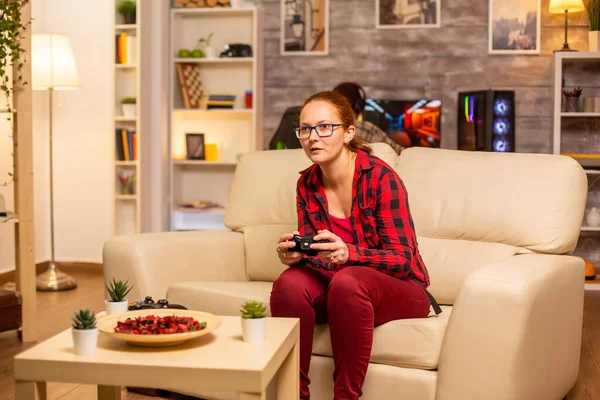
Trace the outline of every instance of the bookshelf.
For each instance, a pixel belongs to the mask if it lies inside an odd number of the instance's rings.
[[[227,229],[223,224],[229,191],[239,157],[246,152],[262,149],[263,93],[263,11],[257,7],[237,8],[170,8],[169,79],[169,129],[168,142],[170,159],[169,168],[169,230]],[[182,88],[178,65],[192,65],[199,75],[203,97],[198,108],[191,108]],[[187,154],[186,134],[203,134],[205,146],[205,159],[190,159]],[[219,57],[226,44],[249,44],[252,48],[252,55],[247,57]],[[212,108],[207,105],[208,95],[231,95],[236,97],[231,108]],[[209,202],[221,206],[202,210],[181,208],[181,204],[186,202]],[[197,44],[199,39],[208,37],[213,32],[210,45],[215,48],[216,57],[209,57],[206,50]],[[199,48],[205,51],[202,58],[183,58],[179,56],[179,49],[193,50]],[[246,91],[252,91],[252,105],[246,104]],[[217,156],[213,156],[215,144]]]
[[[553,153],[572,157],[580,163],[586,172],[590,189],[597,183],[600,172],[600,151],[594,151],[599,147],[592,145],[596,140],[600,140],[600,111],[596,109],[592,111],[584,111],[583,104],[579,104],[580,112],[565,112],[562,89],[571,90],[578,86],[583,88],[582,96],[600,97],[600,89],[595,81],[585,80],[589,78],[590,69],[600,71],[600,52],[555,52],[554,57],[554,82],[553,87],[554,95],[553,130]],[[571,66],[585,66],[588,74],[578,80],[569,73]],[[600,227],[586,226],[585,218],[591,207],[588,200],[581,229],[582,232],[600,232]],[[576,132],[563,132],[567,126],[571,129],[577,128]],[[590,128],[586,133],[586,126]]]
[[[113,131],[114,155],[114,235],[122,235],[143,232],[143,205],[142,186],[144,176],[142,172],[143,126],[142,113],[143,109],[144,71],[139,67],[143,65],[142,32],[143,1],[136,1],[136,14],[135,23],[126,23],[124,18],[118,11],[119,0],[115,0],[114,41],[114,127]],[[126,98],[135,98],[136,103],[123,106],[122,101]],[[125,184],[125,179],[134,179]]]

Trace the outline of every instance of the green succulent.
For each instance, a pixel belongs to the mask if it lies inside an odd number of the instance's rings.
[[[132,288],[128,285],[128,281],[124,282],[121,280],[117,281],[113,278],[112,282],[110,283],[110,287],[105,283],[106,290],[107,290],[112,302],[120,302],[125,300],[126,296]]]
[[[89,310],[88,308],[84,310],[80,310],[74,313],[74,317],[72,318],[73,322],[73,328],[81,330],[87,330],[96,328],[96,323],[95,312]]]
[[[262,303],[255,301],[247,301],[243,306],[241,310],[242,318],[250,319],[259,318],[263,318],[266,316],[265,313],[266,307]]]
[[[134,1],[128,0],[123,0],[125,1],[121,1],[118,5],[118,10],[122,15],[126,15],[135,14],[136,12],[136,4]]]
[[[136,104],[136,98],[134,97],[126,97],[122,99],[121,103],[124,104]]]

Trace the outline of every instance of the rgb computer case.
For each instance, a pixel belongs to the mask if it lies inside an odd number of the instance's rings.
[[[485,90],[487,91],[458,92],[458,150],[500,152],[515,152],[515,91],[508,91]]]

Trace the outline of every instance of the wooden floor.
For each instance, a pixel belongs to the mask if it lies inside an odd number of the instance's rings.
[[[60,332],[65,329],[69,328],[71,316],[76,309],[89,308],[99,311],[104,310],[103,297],[103,285],[101,272],[96,271],[69,271],[78,282],[78,288],[72,291],[58,292],[38,292],[39,339],[44,340]],[[584,325],[579,379],[567,397],[568,400],[600,400],[600,291],[586,291],[584,311]],[[21,343],[15,332],[0,333],[0,400],[14,400],[13,356],[34,345]],[[57,399],[66,400],[79,400],[96,399],[96,388],[92,385],[78,385],[54,383],[48,383],[48,398],[53,400]],[[171,397],[151,397],[129,392],[124,389],[121,396],[125,400],[159,399]]]

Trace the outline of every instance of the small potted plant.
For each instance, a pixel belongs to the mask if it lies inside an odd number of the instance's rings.
[[[136,117],[136,98],[134,97],[124,97],[121,102],[122,106],[123,114],[126,117]]]
[[[97,348],[98,331],[96,324],[95,312],[91,311],[88,308],[74,313],[72,329],[72,334],[74,345],[74,352],[80,355],[93,354]]]
[[[589,30],[588,34],[589,38],[589,52],[596,52],[600,51],[600,0],[589,0],[586,5],[587,13],[589,21]]]
[[[210,33],[207,38],[202,38],[198,40],[198,46],[200,46],[204,45],[204,53],[207,59],[208,58],[216,58],[216,48],[211,46],[211,38],[213,37],[214,33]]]
[[[117,281],[113,278],[112,282],[110,282],[110,288],[105,282],[105,287],[108,292],[110,299],[105,299],[105,304],[107,315],[128,312],[128,301],[125,296],[129,293],[132,288],[128,285],[128,281],[124,282],[121,280]]]
[[[255,343],[261,342],[264,340],[265,332],[265,325],[266,317],[265,312],[266,308],[262,303],[255,301],[247,301],[241,310],[243,337],[244,342]]]
[[[118,5],[118,11],[124,18],[125,24],[136,24],[136,5],[135,1],[129,0],[121,0]]]

